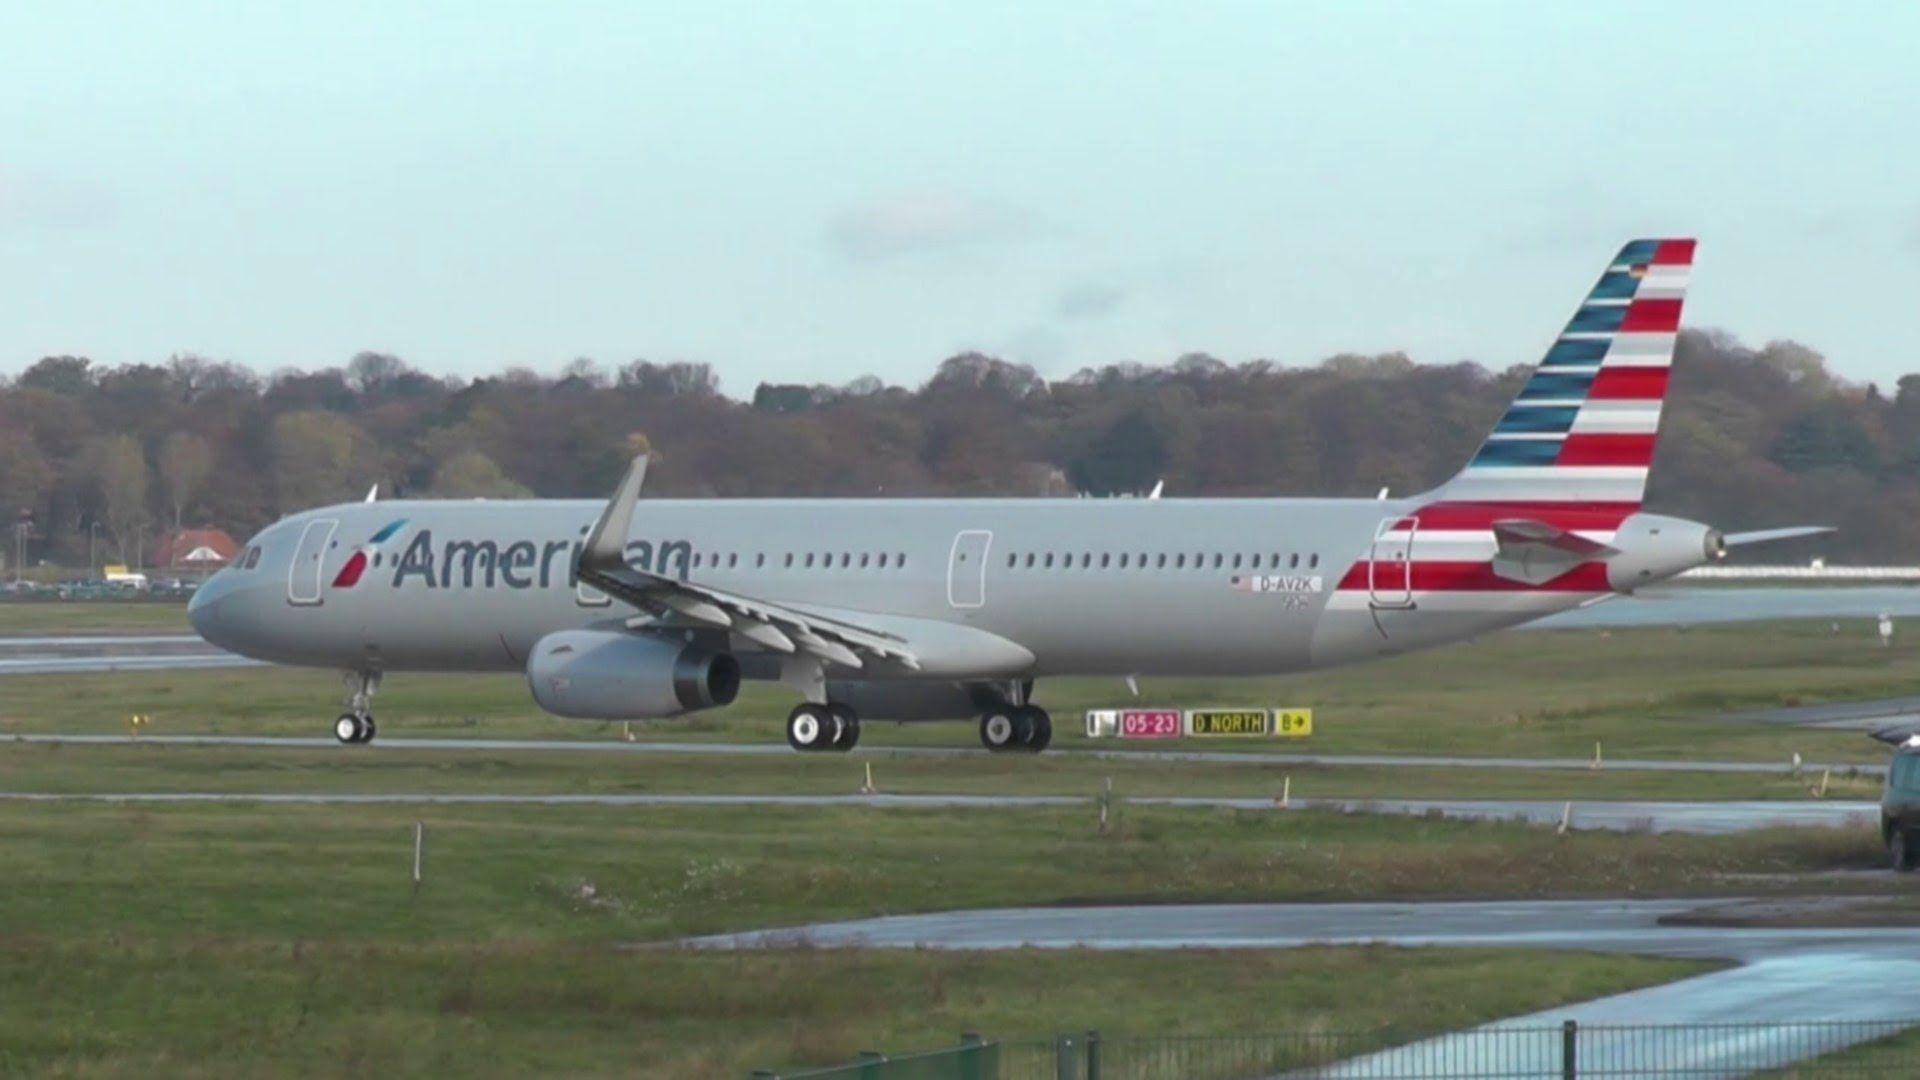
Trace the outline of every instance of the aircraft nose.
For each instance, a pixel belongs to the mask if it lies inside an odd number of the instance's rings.
[[[231,591],[231,582],[223,579],[225,574],[217,574],[197,587],[188,603],[187,614],[189,622],[195,631],[204,639],[213,644],[222,645],[219,610]]]

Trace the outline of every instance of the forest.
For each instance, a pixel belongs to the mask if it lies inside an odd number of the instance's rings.
[[[548,374],[517,367],[475,379],[436,377],[387,354],[364,352],[333,368],[261,374],[249,366],[184,354],[162,362],[104,366],[78,356],[43,357],[0,385],[0,518],[26,534],[29,561],[87,565],[90,540],[133,562],[168,528],[214,525],[241,539],[283,513],[362,496],[377,483],[384,497],[604,496],[633,453],[651,451],[648,494],[694,496],[1114,495],[1143,492],[1163,480],[1168,496],[1356,495],[1418,492],[1461,466],[1526,376],[1526,366],[1495,373],[1475,363],[1417,364],[1403,354],[1337,355],[1307,367],[1188,354],[1162,366],[1120,362],[1049,382],[1030,367],[971,352],[944,359],[915,387],[867,376],[843,385],[767,384],[733,397],[708,365],[638,360],[615,366],[579,358]],[[1825,554],[1837,561],[1911,563],[1920,555],[1920,374],[1903,376],[1888,390],[1838,377],[1813,348],[1783,340],[1752,348],[1721,332],[1683,333],[1653,472],[1648,506],[1734,529],[1793,523],[1835,524],[1842,533],[1772,558]]]

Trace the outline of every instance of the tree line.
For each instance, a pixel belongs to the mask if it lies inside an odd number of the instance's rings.
[[[91,540],[132,561],[167,528],[213,524],[240,538],[292,510],[361,497],[376,483],[386,496],[604,496],[634,452],[653,452],[648,494],[698,496],[1106,495],[1144,491],[1163,479],[1171,495],[1232,495],[1412,493],[1445,479],[1469,456],[1527,375],[1525,365],[1496,373],[1474,363],[1418,365],[1402,354],[1338,355],[1307,367],[1255,361],[1234,365],[1197,353],[1160,366],[1120,362],[1049,382],[1029,367],[972,352],[948,358],[914,388],[865,377],[843,385],[761,384],[746,398],[729,397],[708,365],[638,360],[615,367],[579,359],[548,375],[518,368],[474,379],[436,378],[384,353],[361,353],[340,367],[262,375],[242,365],[183,354],[157,364],[99,365],[79,356],[44,357],[0,386],[0,520],[28,524],[31,559],[85,565]],[[1920,554],[1920,374],[1901,377],[1890,392],[1837,377],[1816,351],[1789,341],[1751,348],[1722,333],[1683,333],[1648,504],[1734,529],[1796,522],[1840,525],[1841,536],[1803,547],[1851,561],[1913,562]]]

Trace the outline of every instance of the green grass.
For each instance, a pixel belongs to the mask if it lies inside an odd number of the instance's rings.
[[[859,790],[870,772],[879,790],[891,794],[996,794],[1093,796],[1110,778],[1119,797],[1176,795],[1274,798],[1287,788],[1294,798],[1433,798],[1751,800],[1810,800],[1818,777],[1615,770],[1540,770],[1311,766],[1268,762],[1190,763],[1098,758],[1073,754],[922,756],[634,754],[614,752],[366,750],[331,746],[308,749],[166,745],[90,746],[0,743],[0,792],[291,792],[540,794],[747,793],[851,794]],[[1878,778],[1837,773],[1830,779],[1826,798],[1877,799]]]
[[[258,945],[203,940],[170,944],[18,941],[0,942],[0,1067],[12,1072],[100,1075],[600,1075],[738,1078],[757,1067],[833,1063],[870,1048],[904,1051],[952,1045],[961,1030],[986,1031],[1001,1039],[1033,1039],[1119,1020],[1141,1032],[1209,1034],[1287,1027],[1361,1029],[1376,1045],[1683,977],[1706,966],[1678,961],[1593,955],[1319,948],[1285,953],[953,953],[798,951],[746,955],[634,952],[529,942],[452,945],[289,943]],[[1343,987],[1335,1004],[1326,987]]]
[[[0,636],[73,634],[125,632],[191,633],[184,602],[133,601],[113,602],[36,601],[0,601]]]
[[[1733,710],[1908,694],[1920,685],[1920,659],[1905,647],[1882,649],[1863,631],[1832,634],[1819,624],[1785,623],[1687,631],[1511,633],[1444,650],[1290,678],[1235,680],[1144,679],[1143,702],[1182,705],[1242,704],[1314,707],[1316,734],[1305,740],[1207,741],[1207,748],[1229,750],[1591,757],[1598,741],[1606,757],[1709,758],[1787,761],[1795,751],[1818,760],[1883,761],[1885,751],[1858,733],[1718,719]],[[0,731],[118,731],[135,712],[153,715],[155,732],[320,734],[338,709],[342,691],[336,673],[291,668],[8,678],[0,705]],[[618,737],[619,725],[562,721],[538,713],[518,675],[463,676],[400,673],[388,677],[377,704],[384,734],[528,736],[584,739]],[[734,707],[633,727],[644,738],[777,742],[792,696],[781,688],[751,683]],[[1080,745],[1079,717],[1084,708],[1123,706],[1132,700],[1118,680],[1062,679],[1042,682],[1037,695],[1056,716],[1056,746]],[[870,725],[864,745],[976,745],[970,725]],[[1102,747],[1125,750],[1129,744],[1107,740]]]
[[[1698,968],[1632,958],[1345,948],[1301,953],[995,954],[789,950],[763,955],[705,954],[642,946],[696,933],[796,925],[823,919],[1014,904],[1319,900],[1403,897],[1662,894],[1766,891],[1778,877],[1877,864],[1874,838],[1833,830],[1774,831],[1729,838],[1553,833],[1550,829],[1318,813],[1222,812],[1123,807],[1105,835],[1088,809],[957,813],[852,809],[144,806],[0,803],[0,997],[0,1068],[90,1075],[613,1072],[668,1076],[738,1075],[754,1066],[833,1061],[861,1048],[909,1049],[948,1043],[962,1029],[1016,1039],[1093,1026],[1115,1034],[1216,1034],[1282,1028],[1374,1030],[1382,1043],[1664,980]],[[413,821],[426,825],[426,883],[416,893],[409,880]]]
[[[1549,828],[1317,812],[1223,811],[1124,806],[1103,835],[1090,808],[968,812],[762,807],[613,809],[592,807],[190,806],[0,803],[1,926],[11,935],[221,937],[255,940],[476,941],[529,937],[605,942],[672,939],[681,935],[790,925],[818,920],[1021,903],[1311,901],[1404,898],[1720,894],[1786,887],[1754,878],[1876,867],[1882,859],[1872,830],[1772,830],[1727,837],[1598,833],[1558,836]],[[408,892],[412,823],[428,828],[428,885],[417,898]]]

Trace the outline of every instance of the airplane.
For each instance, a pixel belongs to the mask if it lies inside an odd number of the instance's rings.
[[[1050,716],[1034,699],[1035,681],[1058,676],[1255,676],[1299,672],[1449,644],[1618,596],[1720,558],[1735,546],[1830,531],[1807,526],[1726,536],[1710,526],[1641,509],[1696,246],[1694,239],[1641,239],[1621,247],[1466,467],[1431,492],[1396,498],[641,499],[648,458],[636,458],[609,500],[375,500],[298,512],[268,527],[192,597],[189,620],[207,641],[252,658],[346,671],[351,693],[333,732],[343,744],[366,744],[377,734],[370,700],[388,671],[524,671],[534,701],[558,717],[609,720],[668,718],[731,703],[745,679],[779,681],[800,695],[785,728],[795,751],[851,750],[864,719],[973,719],[987,751],[1042,751],[1053,737]]]

